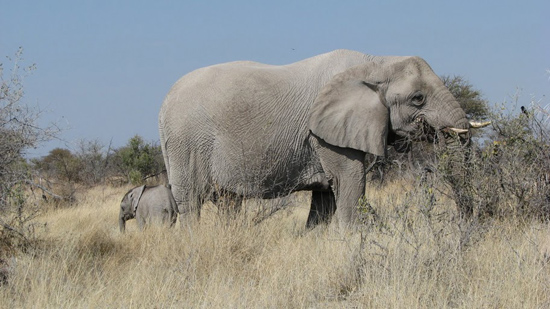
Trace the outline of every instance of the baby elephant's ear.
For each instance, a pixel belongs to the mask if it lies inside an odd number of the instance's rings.
[[[322,88],[312,107],[309,119],[309,128],[313,134],[330,144],[340,147],[352,148],[384,157],[386,151],[387,136],[389,128],[389,110],[382,102],[378,90],[378,86],[346,75],[350,73],[345,72],[338,75]]]
[[[132,208],[134,213],[135,213],[138,207],[139,202],[145,189],[145,185],[141,186],[134,189],[135,194],[134,194],[132,202]]]

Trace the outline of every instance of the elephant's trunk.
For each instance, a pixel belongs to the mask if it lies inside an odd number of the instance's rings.
[[[470,217],[473,213],[473,204],[472,200],[473,194],[471,190],[471,170],[468,168],[471,154],[471,128],[480,128],[490,123],[472,123],[468,120],[464,111],[456,100],[448,90],[444,97],[449,104],[447,116],[442,118],[442,123],[439,123],[439,128],[444,128],[443,132],[451,133],[451,131],[459,134],[444,134],[440,140],[444,146],[441,150],[443,155],[439,159],[439,167],[444,180],[449,184],[453,192],[455,202],[458,211],[461,217]]]
[[[121,233],[124,233],[125,231],[125,225],[126,221],[125,217],[123,213],[121,213],[119,217],[119,228]]]
[[[466,116],[466,114],[456,99],[448,89],[442,85],[442,87],[436,93],[434,96],[434,101],[439,102],[440,108],[436,113],[426,115],[429,124],[437,130],[447,130],[462,134],[467,133],[471,126]],[[444,114],[440,112],[444,110]]]

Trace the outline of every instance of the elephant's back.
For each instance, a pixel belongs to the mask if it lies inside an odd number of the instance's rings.
[[[163,185],[157,185],[159,186],[147,187],[144,192],[140,199],[140,204],[144,204],[152,206],[155,208],[162,208],[162,209],[170,207],[171,199],[171,192],[168,188]]]
[[[293,90],[297,90],[298,77],[285,66],[277,66],[248,61],[233,62],[215,65],[195,70],[180,78],[171,89],[164,100],[159,117],[159,121],[175,129],[172,124],[177,124],[180,130],[188,131],[203,128],[224,130],[226,125],[232,126],[235,121],[241,120],[248,123],[258,117],[257,113],[265,113],[276,108],[271,103],[291,94]]]
[[[197,108],[208,109],[221,107],[219,105],[229,104],[234,96],[241,94],[249,88],[256,87],[261,81],[256,78],[262,75],[267,75],[280,74],[273,71],[277,71],[278,67],[249,61],[239,61],[209,66],[195,70],[183,76],[174,84],[164,100],[162,108],[168,111],[176,110],[180,111],[184,110],[188,113],[193,111]],[[267,78],[259,78],[265,81]]]
[[[372,57],[359,52],[347,50],[336,50],[334,51],[284,65],[273,65],[250,61],[236,61],[213,65],[197,69],[183,76],[174,84],[163,102],[163,109],[177,105],[181,109],[191,110],[198,106],[205,108],[213,107],[218,108],[222,105],[237,101],[233,99],[249,94],[265,95],[268,91],[286,95],[297,87],[305,88],[307,87],[320,88],[336,74],[350,67],[369,61]],[[215,99],[213,103],[208,99]]]

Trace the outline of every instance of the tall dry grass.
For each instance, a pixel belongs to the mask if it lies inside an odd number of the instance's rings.
[[[440,196],[433,205],[426,205],[423,195],[432,193],[421,188],[408,188],[406,195],[401,184],[394,183],[369,191],[369,202],[378,219],[369,222],[359,231],[340,233],[324,227],[305,232],[307,194],[299,195],[290,206],[258,224],[254,224],[243,215],[235,220],[226,220],[212,207],[207,207],[202,222],[188,229],[152,227],[140,233],[133,221],[128,222],[127,234],[120,234],[117,227],[118,205],[127,188],[98,187],[86,193],[76,207],[48,210],[39,219],[45,228],[38,234],[42,244],[29,253],[20,255],[9,261],[9,283],[0,287],[0,306],[4,308],[486,308],[550,308],[550,271],[549,267],[550,230],[548,224],[537,222],[519,224],[511,221],[490,222],[462,222],[455,217],[452,204]],[[256,208],[254,201],[246,203],[248,215]]]

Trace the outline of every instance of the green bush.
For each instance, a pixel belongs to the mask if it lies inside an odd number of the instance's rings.
[[[145,142],[142,137],[136,135],[129,140],[127,145],[117,150],[116,154],[119,170],[128,180],[128,182],[135,185],[142,184],[145,180],[148,177],[160,174],[164,169],[164,163],[160,146],[156,146]]]
[[[36,169],[44,173],[47,178],[50,179],[54,178],[61,181],[70,182],[76,182],[80,180],[80,176],[79,173],[82,167],[79,159],[71,153],[69,149],[56,148],[48,152],[50,153],[41,159],[32,159]]]

